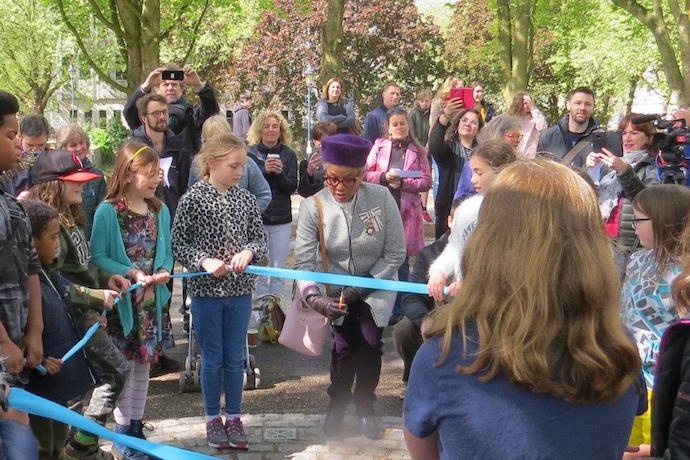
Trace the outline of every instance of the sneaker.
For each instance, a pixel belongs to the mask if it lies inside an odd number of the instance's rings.
[[[90,444],[83,444],[78,442],[73,436],[66,444],[62,451],[62,458],[69,460],[97,460],[106,458],[103,451],[99,447],[98,442]]]
[[[225,449],[231,447],[228,441],[228,437],[221,418],[217,417],[206,423],[207,441],[208,445],[220,449]]]
[[[423,210],[423,220],[428,223],[432,222],[432,220],[427,210]]]
[[[248,445],[247,436],[244,430],[243,425],[239,417],[230,420],[226,420],[225,426],[225,430],[229,444],[231,448],[237,449],[248,450]]]

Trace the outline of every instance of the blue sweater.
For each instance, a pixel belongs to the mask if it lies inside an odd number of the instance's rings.
[[[132,267],[132,263],[127,256],[115,208],[111,202],[104,202],[97,208],[94,218],[91,245],[92,259],[97,266],[107,272],[124,276]],[[171,227],[170,214],[167,206],[163,205],[158,215],[158,232],[154,262],[153,272],[164,269],[172,274],[173,262],[170,231]],[[133,313],[130,293],[122,296],[117,308],[125,336],[131,332],[133,325]],[[156,301],[158,340],[162,340],[162,309],[167,303],[171,296],[170,290],[164,284],[158,284],[154,287]]]

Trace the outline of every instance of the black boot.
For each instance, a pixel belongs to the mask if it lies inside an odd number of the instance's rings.
[[[344,417],[345,413],[346,406],[330,404],[323,426],[324,433],[328,436],[335,436],[339,434],[341,430]]]
[[[383,430],[379,426],[376,419],[373,414],[371,414],[360,418],[360,433],[365,437],[369,439],[376,440],[383,438]]]

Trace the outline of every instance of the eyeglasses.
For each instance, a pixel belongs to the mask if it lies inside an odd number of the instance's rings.
[[[167,117],[169,113],[168,110],[157,110],[159,111],[155,111],[147,113],[145,114],[147,115],[151,115],[157,118]]]
[[[633,228],[637,228],[639,226],[640,222],[649,221],[653,220],[650,218],[635,218],[633,219],[632,220],[632,226]]]
[[[504,132],[503,137],[511,140],[520,140],[523,138],[523,134],[515,134],[509,133],[505,133]]]
[[[459,121],[459,123],[466,124],[467,124],[478,127],[479,125],[479,121],[475,120],[471,120],[463,117]]]
[[[346,187],[352,187],[357,181],[359,177],[354,177],[340,178],[333,176],[325,176],[324,181],[327,185],[334,188],[341,184]]]

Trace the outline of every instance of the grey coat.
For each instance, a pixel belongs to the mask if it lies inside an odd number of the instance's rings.
[[[322,202],[324,217],[323,228],[328,261],[329,273],[346,274],[392,280],[397,280],[397,272],[406,255],[404,232],[399,210],[392,196],[387,189],[379,185],[362,182],[354,198],[351,227],[348,225],[346,217],[341,207],[326,188],[301,203],[298,221],[294,252],[294,269],[322,272],[323,268],[320,260],[319,235],[319,221],[315,201],[316,196]],[[396,292],[376,290],[363,299],[370,305],[373,317],[378,327],[386,327],[395,302]],[[300,293],[316,283],[306,281],[297,281]]]

